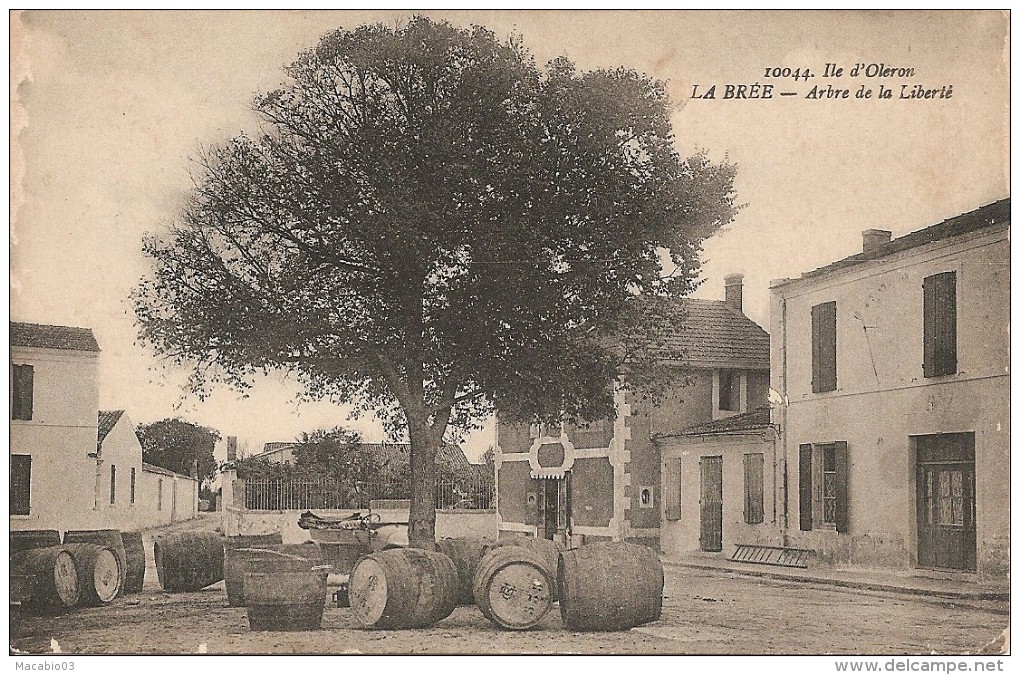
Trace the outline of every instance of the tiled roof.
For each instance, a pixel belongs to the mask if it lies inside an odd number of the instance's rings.
[[[410,445],[406,443],[361,443],[361,449],[386,459],[396,464],[405,464],[409,467],[410,457]],[[464,468],[471,467],[463,451],[459,446],[443,443],[438,448],[436,458],[436,467],[453,467],[458,466]]]
[[[764,329],[743,314],[722,301],[695,299],[688,298],[683,301],[687,316],[682,329],[669,338],[670,348],[682,350],[691,366],[769,369],[769,335]]]
[[[721,434],[748,431],[770,427],[770,409],[767,405],[752,411],[721,419],[695,425],[670,434],[659,434],[658,437],[666,437]]]
[[[147,472],[159,474],[173,477],[190,478],[190,477],[158,466],[143,462],[142,465],[142,470]]]
[[[288,442],[268,442],[264,444],[263,449],[259,456],[272,453],[286,449],[296,447],[296,443],[292,441]]]
[[[406,443],[361,443],[360,447],[363,452],[369,453],[397,467],[409,466],[410,445]],[[466,467],[470,465],[460,446],[443,443],[438,447],[436,460],[439,467],[451,467],[455,466]],[[275,452],[300,446],[295,442],[269,442],[264,444],[264,451],[249,458],[251,459],[259,459]]]
[[[112,411],[99,411],[98,416],[98,432],[97,447],[101,446],[105,438],[118,422],[124,413],[124,410],[116,410]]]
[[[946,220],[926,228],[903,235],[871,251],[858,253],[801,275],[802,279],[821,275],[865,262],[882,258],[895,253],[975,231],[997,224],[1010,221],[1010,198],[1006,198],[974,210]],[[778,286],[797,280],[792,279],[773,284]]]
[[[100,349],[91,329],[84,328],[11,322],[10,327],[10,345],[18,347],[31,347],[94,352],[99,352]]]

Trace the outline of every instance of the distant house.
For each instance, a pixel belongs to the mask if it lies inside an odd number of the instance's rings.
[[[249,459],[269,462],[273,463],[290,464],[296,461],[294,451],[298,444],[291,442],[265,442],[262,452],[247,458]]]
[[[656,436],[675,433],[694,425],[740,415],[766,404],[769,386],[769,334],[742,313],[742,275],[728,275],[725,280],[725,301],[686,299],[686,319],[683,330],[672,336],[673,346],[685,353],[689,385],[673,389],[656,407],[643,402],[638,395],[620,390],[616,394],[616,420],[599,420],[585,425],[522,425],[497,422],[496,464],[498,521],[500,532],[521,532],[562,541],[628,540],[659,547],[663,504],[679,491],[679,475],[662,475],[660,450],[653,440]]]
[[[128,530],[186,520],[197,516],[197,481],[192,477],[182,475],[142,461],[142,449],[133,424],[124,411],[99,411],[96,500],[96,508],[102,515],[102,520],[111,527]]]
[[[815,550],[818,559],[837,564],[900,568],[912,567],[975,572],[984,577],[1005,577],[1009,571],[1010,417],[1010,199],[1006,199],[892,240],[889,230],[865,230],[861,252],[796,278],[772,282],[772,383],[783,401],[772,414],[781,431],[780,457],[787,469],[788,496],[778,502],[787,508],[789,545]]]
[[[137,529],[161,522],[159,515],[146,510],[148,494],[140,447],[130,421],[123,411],[98,411],[98,370],[100,349],[91,329],[12,322],[10,326],[11,356],[10,529],[91,529],[100,528]],[[193,511],[181,508],[178,518],[193,517]],[[182,477],[182,491],[190,488],[191,478]]]
[[[410,445],[406,443],[362,443],[359,447],[364,456],[373,458],[373,463],[383,467],[390,475],[406,477],[410,466]],[[441,470],[474,473],[477,465],[470,464],[462,449],[456,445],[442,443],[437,451],[437,465]],[[272,463],[293,464],[297,462],[295,450],[300,447],[300,443],[292,442],[268,442],[264,444],[262,452],[246,459],[266,461]]]

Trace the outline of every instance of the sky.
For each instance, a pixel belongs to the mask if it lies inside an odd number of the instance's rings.
[[[540,64],[564,54],[584,70],[625,66],[664,80],[676,106],[672,120],[680,154],[704,150],[712,160],[735,163],[737,201],[743,206],[732,224],[704,244],[701,297],[722,299],[724,274],[744,273],[744,312],[768,329],[769,280],[793,276],[860,251],[862,230],[879,227],[899,236],[1009,195],[1009,132],[1008,17],[1001,12],[867,11],[807,12],[446,11],[425,13],[458,25],[483,24],[503,39],[517,33]],[[125,409],[136,424],[178,415],[236,437],[253,454],[267,441],[293,440],[301,431],[343,425],[358,429],[367,440],[382,440],[382,428],[373,420],[348,421],[346,409],[329,403],[295,403],[296,383],[282,374],[259,383],[246,400],[223,388],[204,401],[182,394],[187,372],[168,366],[140,344],[128,296],[149,267],[140,249],[143,237],[173,222],[191,187],[189,169],[198,150],[259,126],[249,104],[254,96],[286,81],[282,68],[329,30],[379,22],[393,25],[413,15],[406,11],[229,11],[116,12],[32,11],[11,17],[11,320],[92,327],[101,346],[100,404],[103,409]],[[771,99],[725,99],[726,85],[773,85]],[[476,457],[494,440],[491,423],[464,443],[469,456]],[[808,97],[815,86],[849,90],[849,99]],[[784,78],[782,68],[811,70],[812,79]],[[869,63],[896,70],[888,76],[865,77]],[[918,85],[936,98],[900,98]],[[826,62],[843,68],[842,77],[823,77]],[[692,98],[695,84],[701,97],[714,84],[716,98]],[[893,91],[892,99],[877,99],[880,84]],[[873,97],[856,98],[862,85]]]

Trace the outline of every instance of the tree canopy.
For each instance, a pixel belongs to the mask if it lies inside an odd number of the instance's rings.
[[[331,32],[287,68],[288,82],[254,100],[263,129],[206,150],[198,161],[195,189],[169,231],[146,240],[153,270],[136,289],[135,304],[143,338],[173,360],[192,367],[198,393],[213,381],[248,388],[258,373],[282,368],[301,378],[307,397],[355,404],[380,416],[392,434],[409,437],[414,481],[410,535],[413,542],[434,537],[433,483],[435,450],[448,428],[469,430],[494,409],[514,419],[569,417],[596,419],[612,414],[612,386],[622,365],[636,384],[663,371],[646,367],[669,352],[659,338],[676,324],[675,301],[694,289],[701,243],[734,215],[733,166],[677,154],[669,117],[672,110],[664,84],[627,68],[580,72],[564,57],[540,68],[517,38],[502,41],[483,27],[462,28],[417,17],[399,28],[374,25]]]
[[[218,432],[212,429],[185,421],[179,418],[169,418],[148,424],[138,424],[136,431],[142,450],[142,461],[185,475],[191,475],[193,462],[197,462],[198,478],[203,480],[212,476],[218,467],[214,455],[215,443],[220,437]]]

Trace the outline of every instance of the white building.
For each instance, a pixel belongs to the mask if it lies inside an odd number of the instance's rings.
[[[128,531],[197,515],[197,482],[193,478],[149,470],[142,462],[141,450],[131,422],[122,411],[98,411],[98,369],[100,349],[90,329],[11,322],[10,328],[11,360],[10,526],[11,530],[50,529],[62,530],[115,528]]]

